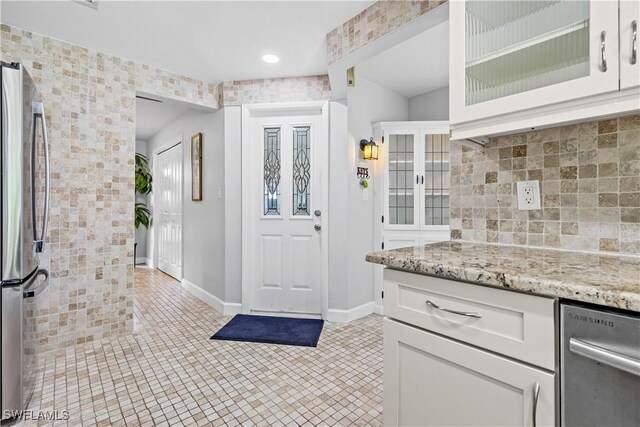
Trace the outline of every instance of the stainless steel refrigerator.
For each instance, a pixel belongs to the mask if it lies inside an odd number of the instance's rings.
[[[1,288],[1,385],[2,419],[15,417],[15,411],[24,410],[33,391],[35,368],[33,364],[35,359],[34,346],[28,341],[32,335],[25,328],[25,300],[37,296],[48,284],[48,272],[39,266],[39,255],[44,249],[48,220],[50,187],[49,170],[49,152],[44,106],[38,99],[36,88],[22,64],[0,62],[2,95],[1,105],[0,182],[0,240],[1,262],[0,268]]]

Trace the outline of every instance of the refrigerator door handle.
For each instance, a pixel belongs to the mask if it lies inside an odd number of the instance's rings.
[[[48,270],[44,269],[38,269],[33,280],[32,284],[23,290],[23,298],[30,298],[34,297],[38,295],[48,286],[49,282],[49,274]],[[34,280],[39,276],[44,276],[45,280],[38,286],[32,289],[33,284],[37,281]]]
[[[32,185],[32,215],[34,239],[35,248],[36,252],[43,252],[45,242],[49,219],[50,191],[50,169],[49,146],[46,119],[43,102],[33,102],[32,106],[33,118],[32,140],[31,151]],[[43,228],[40,236],[37,235],[36,223],[37,223],[35,208],[36,210],[35,186],[36,142],[36,123],[38,118],[41,122],[41,127],[44,146],[45,170],[45,194],[43,218]]]

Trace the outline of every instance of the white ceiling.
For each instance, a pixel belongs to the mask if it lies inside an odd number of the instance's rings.
[[[2,22],[48,36],[214,83],[221,81],[325,74],[327,70],[326,33],[357,14],[375,2],[358,0],[326,1],[127,1],[99,0],[97,10],[72,1],[13,1],[1,0]],[[281,60],[276,64],[266,64],[260,59],[264,53],[277,54]]]
[[[408,98],[447,86],[449,79],[449,68],[448,35],[449,27],[448,20],[367,60],[361,64],[356,65],[356,85],[358,76],[362,76]]]
[[[162,98],[155,96],[149,98],[160,100],[163,102],[156,102],[140,98],[136,98],[136,140],[149,140],[166,126],[189,111],[203,110],[200,108],[197,109],[191,104],[184,102]]]

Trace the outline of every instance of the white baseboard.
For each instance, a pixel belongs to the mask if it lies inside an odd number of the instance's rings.
[[[135,264],[138,265],[145,265],[150,266],[150,259],[145,257],[137,257],[135,260]]]
[[[384,310],[382,305],[378,304],[374,304],[374,313],[380,315],[384,315]]]
[[[330,322],[343,323],[350,322],[373,313],[381,314],[382,310],[381,306],[377,305],[373,302],[366,303],[348,310],[336,309],[328,309],[327,312],[326,320]]]
[[[228,303],[223,301],[214,295],[202,289],[186,279],[183,278],[181,282],[183,289],[189,293],[212,307],[217,311],[224,315],[234,315],[241,312],[241,303]]]

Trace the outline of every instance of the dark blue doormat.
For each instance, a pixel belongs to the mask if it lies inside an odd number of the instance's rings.
[[[316,347],[322,330],[324,321],[319,319],[310,319],[249,315],[237,314],[227,324],[211,337],[211,339],[237,341]]]

